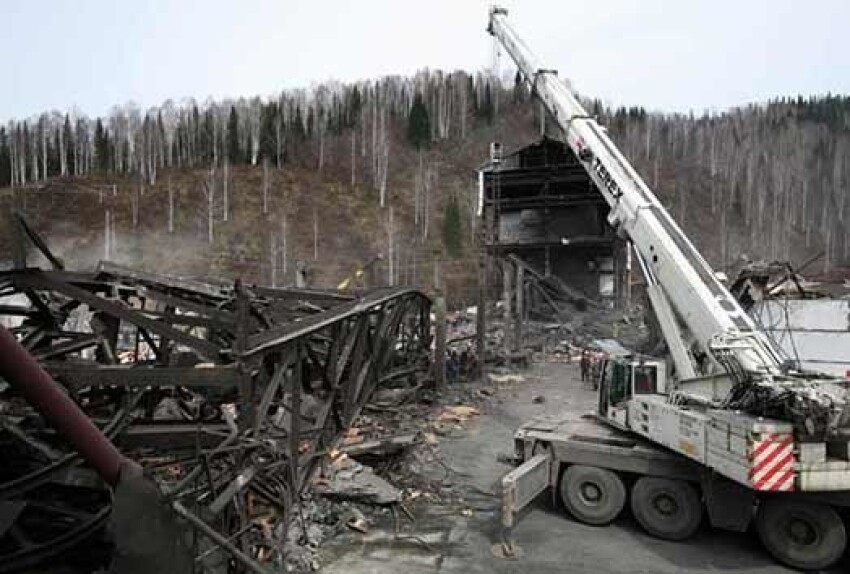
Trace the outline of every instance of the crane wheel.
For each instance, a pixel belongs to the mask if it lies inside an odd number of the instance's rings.
[[[626,496],[626,489],[621,479],[616,473],[602,468],[578,465],[571,465],[564,473],[560,481],[559,490],[561,499],[568,512],[579,521],[590,525],[599,526],[612,522],[620,513],[625,506]]]
[[[701,502],[694,488],[685,481],[651,477],[641,477],[633,486],[631,496],[631,508],[636,519],[649,534],[662,539],[677,541],[687,539],[695,533],[701,523],[703,510]]]
[[[791,567],[802,570],[818,570],[827,568],[837,562],[843,556],[847,543],[846,530],[841,518],[833,508],[824,504],[804,502],[781,498],[774,498],[761,501],[756,518],[756,527],[762,543],[776,560]]]

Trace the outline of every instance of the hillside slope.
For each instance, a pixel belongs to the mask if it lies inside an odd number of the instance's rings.
[[[384,258],[374,267],[371,282],[434,285],[436,262],[456,305],[473,301],[475,281],[474,214],[477,195],[475,169],[486,159],[490,141],[500,140],[508,150],[532,142],[539,134],[538,109],[520,82],[512,88],[498,88],[488,77],[426,72],[414,78],[397,78],[315,92],[311,97],[263,104],[255,100],[180,109],[171,137],[152,120],[163,110],[150,111],[135,132],[114,119],[94,122],[91,141],[73,154],[67,139],[44,137],[42,148],[18,139],[15,188],[0,190],[0,209],[15,201],[72,267],[89,267],[108,253],[110,259],[168,273],[224,277],[241,276],[254,283],[292,284],[297,259],[306,263],[315,285],[331,286],[380,253]],[[845,221],[850,142],[846,113],[814,113],[825,99],[774,103],[702,118],[648,114],[642,109],[606,109],[596,101],[588,104],[709,261],[718,268],[732,268],[742,257],[802,260],[826,248],[825,268],[846,263],[848,246]],[[461,250],[450,254],[443,242],[445,205],[452,198],[461,206]],[[418,148],[409,120],[412,108],[418,105],[427,111],[425,144]],[[9,254],[8,226],[0,230],[0,254]],[[7,133],[27,133],[26,122],[10,128]],[[848,109],[847,102],[838,99],[829,110]]]

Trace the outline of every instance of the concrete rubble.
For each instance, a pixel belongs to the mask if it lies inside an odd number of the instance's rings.
[[[327,478],[321,478],[315,481],[315,492],[320,495],[337,499],[349,500],[371,504],[384,505],[400,502],[402,498],[402,492],[384,479],[376,475],[374,469],[359,463],[355,461],[345,454],[341,454],[329,464],[332,468]]]

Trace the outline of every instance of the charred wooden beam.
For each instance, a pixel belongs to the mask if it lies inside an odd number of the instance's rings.
[[[198,295],[211,299],[224,300],[229,297],[229,289],[206,282],[159,274],[126,267],[115,263],[103,261],[99,263],[96,274],[100,277],[105,277],[115,278],[127,284],[150,285],[160,289],[167,288]]]
[[[29,238],[30,240],[55,269],[64,269],[64,264],[49,248],[41,236],[30,226],[26,220],[20,213],[16,212],[13,216],[23,235]]]
[[[69,338],[69,340],[61,342],[40,350],[34,354],[35,358],[40,361],[69,354],[98,345],[102,343],[102,339],[99,335],[93,334],[81,334],[63,334],[64,337]]]
[[[214,360],[219,359],[226,350],[206,340],[189,335],[180,330],[148,317],[139,312],[112,301],[105,299],[74,285],[55,280],[38,271],[31,271],[17,279],[22,284],[33,289],[43,289],[56,292],[86,304],[91,308],[104,312],[111,316],[124,320],[187,346],[206,358]]]
[[[192,389],[235,389],[238,381],[235,367],[226,365],[200,368],[188,367],[117,365],[81,364],[61,362],[47,362],[44,367],[57,379],[69,388],[76,389],[92,386],[136,388],[153,387],[184,387]]]

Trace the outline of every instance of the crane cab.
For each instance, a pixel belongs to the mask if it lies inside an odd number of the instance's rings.
[[[628,403],[635,395],[664,394],[666,389],[666,364],[663,360],[635,355],[613,355],[604,360],[601,366],[598,384],[598,415],[615,426],[628,430]]]

